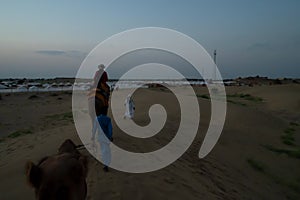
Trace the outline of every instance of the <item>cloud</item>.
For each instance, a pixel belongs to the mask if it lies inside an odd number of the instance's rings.
[[[82,58],[84,57],[88,54],[87,53],[76,50],[63,51],[61,50],[37,50],[39,51],[35,51],[35,53],[44,55],[53,56],[59,56],[76,57]]]
[[[63,55],[67,53],[65,51],[53,50],[37,50],[39,51],[35,51],[35,53],[47,55],[56,56]]]

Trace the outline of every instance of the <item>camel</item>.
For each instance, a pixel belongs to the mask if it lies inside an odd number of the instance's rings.
[[[41,200],[82,200],[86,199],[87,191],[86,179],[87,173],[87,160],[85,156],[81,155],[79,151],[76,149],[76,145],[69,139],[68,139],[59,147],[58,154],[41,159],[37,165],[30,161],[26,165],[26,174],[28,183],[35,189],[35,193],[36,199]]]

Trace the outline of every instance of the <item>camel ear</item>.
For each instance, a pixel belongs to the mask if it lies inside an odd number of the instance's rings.
[[[41,169],[32,162],[30,161],[29,160],[26,164],[25,168],[27,180],[30,185],[35,188],[38,188],[40,185],[42,177],[42,173]]]
[[[67,153],[72,153],[79,154],[78,149],[77,151],[76,146],[72,140],[68,139],[66,140],[65,140],[59,148],[58,152],[60,153],[58,154]]]

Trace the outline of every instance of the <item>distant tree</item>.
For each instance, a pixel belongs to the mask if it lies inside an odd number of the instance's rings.
[[[275,79],[274,82],[274,84],[278,84],[281,85],[282,83],[282,81],[278,79]]]
[[[22,80],[18,80],[17,83],[18,84],[23,84],[25,82],[24,79],[20,79]]]

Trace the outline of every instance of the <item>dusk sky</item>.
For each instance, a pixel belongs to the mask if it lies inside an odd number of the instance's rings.
[[[218,50],[218,57],[217,64],[224,78],[232,78],[240,76],[250,76],[289,77],[300,78],[300,0],[235,0],[179,1],[173,0],[129,1],[87,1],[55,0],[47,1],[29,0],[23,1],[7,0],[0,0],[0,78],[70,77],[74,77],[84,58],[96,45],[110,36],[129,29],[141,27],[162,27],[177,30],[191,37],[197,41],[212,55],[214,49]]]

